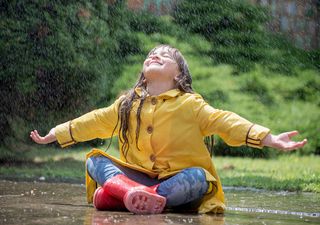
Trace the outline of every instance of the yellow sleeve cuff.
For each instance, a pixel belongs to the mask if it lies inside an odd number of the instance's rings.
[[[72,121],[68,121],[55,127],[55,134],[58,142],[62,148],[64,148],[66,147],[74,144],[77,143],[74,139],[72,135],[71,125]]]
[[[262,141],[270,132],[270,129],[267,128],[260,125],[254,124],[252,124],[249,128],[246,137],[246,145],[251,147],[258,148],[263,148]]]

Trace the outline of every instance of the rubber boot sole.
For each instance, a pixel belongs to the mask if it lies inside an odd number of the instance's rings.
[[[130,190],[130,191],[126,193],[123,200],[126,207],[129,211],[134,213],[137,214],[160,214],[163,210],[166,204],[166,198],[157,194],[153,194],[149,192],[142,190]]]

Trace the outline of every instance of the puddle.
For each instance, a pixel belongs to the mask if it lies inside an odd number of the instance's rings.
[[[320,194],[310,193],[273,192],[251,189],[243,189],[225,188],[226,198],[228,201],[228,209],[225,215],[221,216],[209,214],[202,215],[194,214],[185,214],[165,213],[158,215],[134,215],[128,212],[119,212],[97,211],[91,206],[86,203],[84,185],[59,183],[25,182],[0,181],[0,224],[83,224],[87,225],[92,224],[110,224],[127,225],[135,224],[148,225],[155,224],[159,225],[170,224],[197,224],[206,225],[237,224],[320,224]]]

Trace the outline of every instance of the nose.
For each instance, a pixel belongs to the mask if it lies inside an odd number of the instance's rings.
[[[158,54],[153,54],[149,57],[152,59],[159,59],[160,58]]]

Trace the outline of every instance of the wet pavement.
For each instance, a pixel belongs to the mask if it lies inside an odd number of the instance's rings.
[[[223,215],[205,214],[201,215],[195,214],[170,213],[168,212],[158,215],[137,215],[127,212],[96,211],[92,206],[86,203],[85,193],[85,189],[84,185],[60,183],[24,182],[0,181],[0,224],[83,224],[87,225],[92,224],[104,224],[131,225],[135,224],[148,225],[154,224],[161,225],[170,224],[174,225],[179,224],[215,225],[228,224],[320,224],[320,194],[310,193],[273,192],[250,189],[239,189],[225,188],[226,198],[228,201],[228,211]]]

